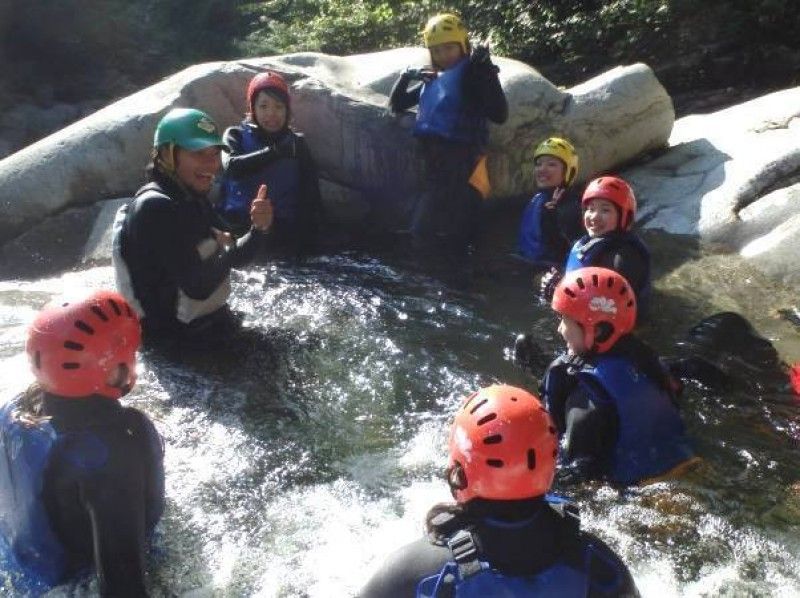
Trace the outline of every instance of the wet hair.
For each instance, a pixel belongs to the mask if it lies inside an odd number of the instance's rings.
[[[34,383],[25,390],[17,399],[17,405],[12,414],[12,419],[27,426],[36,426],[49,420],[51,418],[44,411],[44,391],[38,383]]]

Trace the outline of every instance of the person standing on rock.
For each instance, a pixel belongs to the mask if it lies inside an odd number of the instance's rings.
[[[261,185],[249,207],[251,228],[241,237],[235,238],[209,202],[208,194],[221,167],[221,150],[224,144],[212,119],[202,111],[186,108],[177,108],[168,112],[159,122],[155,132],[152,159],[147,171],[151,181],[138,190],[133,200],[119,210],[114,224],[113,257],[117,287],[141,316],[146,343],[160,339],[209,339],[227,335],[232,326],[239,327],[228,307],[231,268],[251,260],[262,245],[273,221],[273,212],[266,185]]]
[[[145,414],[118,401],[132,389],[136,379],[136,354],[141,338],[139,319],[123,297],[113,291],[96,291],[79,300],[57,300],[44,308],[30,326],[26,348],[36,383],[0,409],[0,530],[15,563],[25,572],[31,595],[41,595],[47,587],[78,579],[95,569],[101,596],[136,597],[147,596],[144,582],[146,558],[150,536],[164,509],[163,440]]]
[[[560,497],[547,494],[553,481],[558,440],[552,420],[535,396],[520,388],[496,384],[467,396],[455,416],[450,435],[447,480],[456,503],[435,505],[427,515],[427,536],[396,550],[374,574],[357,596],[361,598],[429,598],[450,596],[635,597],[640,595],[626,565],[600,538],[581,530],[577,506]]]
[[[641,322],[646,317],[651,291],[650,252],[639,236],[631,230],[635,219],[637,205],[633,191],[626,181],[614,176],[602,176],[591,181],[582,195],[581,204],[586,234],[575,242],[567,258],[564,269],[567,273],[579,268],[594,266],[606,268],[616,271],[628,282],[636,294],[637,308],[637,321]],[[554,289],[561,277],[561,273],[554,268],[541,279],[541,294],[544,301],[549,303]]]
[[[676,402],[681,385],[649,346],[631,334],[636,320],[636,298],[628,282],[618,273],[606,268],[590,267],[572,270],[560,281],[554,292],[551,308],[562,317],[558,329],[568,348],[549,365],[542,379],[541,390],[543,399],[556,424],[562,443],[560,476],[569,480],[606,479],[619,484],[634,484],[660,476],[676,474],[697,460],[686,436]]]
[[[564,262],[571,246],[585,233],[581,223],[580,195],[571,186],[575,180],[578,168],[578,156],[573,145],[565,139],[552,137],[540,143],[534,151],[534,171],[537,191],[524,210],[519,230],[518,251],[523,258],[545,269],[549,267],[560,267]]]
[[[238,230],[250,227],[250,206],[260,185],[267,184],[274,211],[274,221],[266,239],[267,251],[286,251],[295,255],[313,250],[317,241],[322,211],[317,171],[308,147],[302,135],[289,128],[291,105],[289,87],[283,77],[275,72],[268,71],[254,76],[247,88],[247,115],[240,125],[228,128],[222,137],[229,150],[223,150],[223,161],[225,168],[223,183],[223,198],[218,207],[220,214]]]
[[[508,115],[507,101],[498,78],[498,67],[492,63],[487,46],[479,46],[472,49],[468,40],[468,33],[460,18],[451,14],[440,14],[430,19],[424,28],[423,39],[430,53],[432,67],[409,68],[399,77],[392,90],[389,102],[392,112],[399,112],[419,104],[414,134],[419,140],[425,164],[425,188],[415,207],[411,224],[412,238],[418,247],[438,247],[463,248],[475,238],[483,200],[490,192],[485,153],[488,140],[487,119],[499,124],[504,123]],[[419,82],[409,89],[409,84]]]

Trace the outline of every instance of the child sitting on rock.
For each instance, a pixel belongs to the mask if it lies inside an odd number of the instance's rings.
[[[491,62],[488,47],[471,48],[466,29],[460,18],[451,14],[440,14],[430,19],[423,30],[424,43],[430,52],[432,66],[423,68],[408,68],[397,81],[390,95],[390,106],[393,112],[399,112],[420,104],[413,134],[419,138],[425,166],[425,191],[419,199],[412,218],[411,231],[415,244],[419,246],[442,245],[461,249],[472,240],[481,208],[481,197],[486,197],[490,191],[485,161],[485,149],[488,139],[487,119],[499,124],[506,121],[508,113],[507,102],[498,78],[498,68]],[[422,82],[408,89],[413,80]]]
[[[319,184],[316,168],[304,138],[289,128],[291,105],[288,85],[281,75],[268,71],[257,75],[250,81],[247,91],[248,112],[241,124],[227,129],[223,137],[230,151],[222,157],[225,170],[223,187],[224,197],[218,209],[224,218],[236,227],[245,229],[250,227],[250,203],[261,185],[266,185],[274,211],[274,220],[266,241],[267,249],[300,252],[313,249],[321,215]]]
[[[564,263],[570,248],[583,234],[579,196],[570,186],[575,181],[578,167],[578,156],[572,144],[565,139],[552,136],[539,144],[534,153],[534,172],[537,191],[524,210],[519,232],[518,249],[521,256],[534,263],[546,267],[557,267]]]

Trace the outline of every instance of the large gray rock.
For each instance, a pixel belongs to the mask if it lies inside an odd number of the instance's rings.
[[[640,201],[639,220],[645,227],[662,229],[672,233],[692,235],[724,246],[751,260],[772,276],[794,286],[800,286],[800,191],[796,183],[800,180],[800,86],[768,95],[712,114],[688,116],[676,122],[670,141],[670,148],[656,159],[626,172]]]
[[[338,57],[310,53],[194,66],[116,103],[0,161],[0,235],[4,238],[18,234],[39,220],[66,207],[131,194],[141,183],[156,122],[173,106],[196,106],[208,111],[223,127],[239,121],[245,108],[244,90],[248,81],[258,70],[268,67],[283,73],[293,85],[293,124],[305,133],[329,190],[324,199],[340,218],[362,217],[366,212],[377,225],[398,226],[409,214],[420,183],[419,156],[411,136],[413,114],[393,116],[384,108],[394,79],[409,64],[423,64],[428,57],[424,49],[407,48],[365,55]],[[507,124],[491,129],[489,166],[496,196],[508,196],[533,192],[531,145],[554,133],[572,138],[581,153],[583,174],[610,168],[667,142],[674,118],[671,101],[648,67],[641,65],[618,68],[568,91],[559,90],[532,68],[513,60],[497,58],[512,114]]]

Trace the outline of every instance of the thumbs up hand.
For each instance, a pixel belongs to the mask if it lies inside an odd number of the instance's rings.
[[[256,196],[253,200],[251,206],[250,213],[252,225],[258,230],[264,232],[269,229],[273,221],[273,209],[272,204],[267,195],[267,185],[261,185]]]

